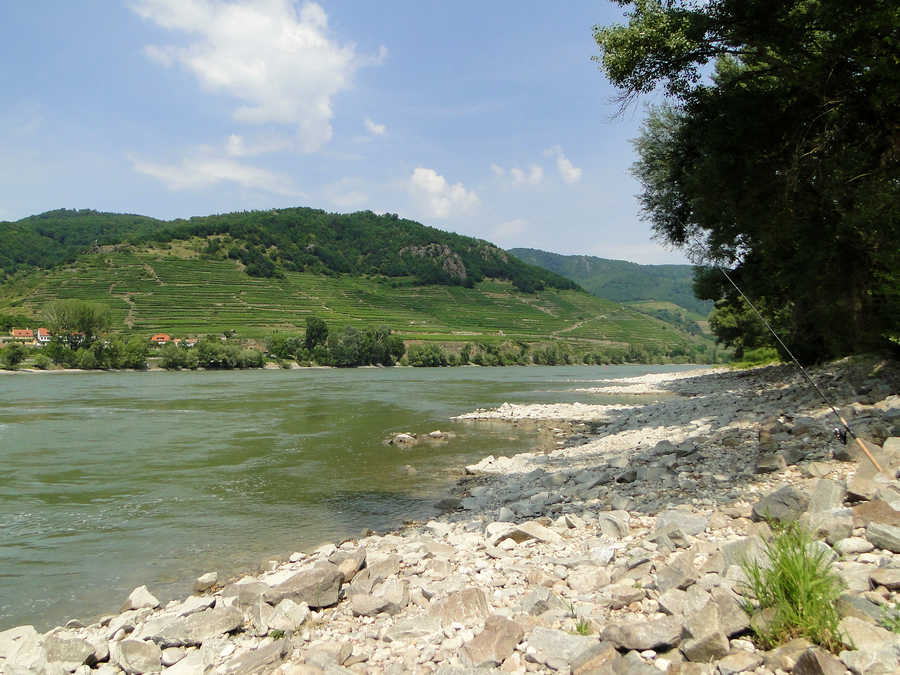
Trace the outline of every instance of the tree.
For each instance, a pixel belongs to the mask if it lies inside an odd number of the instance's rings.
[[[639,159],[633,170],[642,185],[641,210],[659,238],[685,248],[694,260],[732,268],[732,275],[800,359],[815,360],[866,349],[900,334],[900,291],[896,271],[900,265],[900,116],[899,5],[883,0],[848,2],[844,0],[712,0],[706,3],[642,0],[619,3],[628,6],[628,26],[597,27],[594,34],[602,53],[597,59],[626,102],[661,85],[670,100],[652,110],[636,143]],[[740,297],[718,272],[702,286],[706,298],[718,301],[717,310],[743,315]],[[735,329],[732,322],[720,321],[719,328]]]
[[[0,359],[6,368],[13,369],[24,360],[26,354],[26,350],[21,344],[13,342],[9,344],[0,351]]]
[[[328,328],[324,321],[317,317],[310,316],[306,318],[306,331],[304,341],[304,346],[309,352],[313,352],[316,346],[320,344],[325,344],[328,337]]]
[[[99,303],[90,302],[74,299],[52,301],[44,308],[43,317],[51,333],[61,340],[66,342],[71,349],[90,346],[99,334],[108,329],[111,321],[110,311],[108,307]]]

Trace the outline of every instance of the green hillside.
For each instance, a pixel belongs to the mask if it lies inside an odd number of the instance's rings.
[[[5,283],[0,286],[0,317],[28,318],[38,324],[44,307],[53,300],[73,298],[103,303],[111,309],[113,332],[147,336],[160,331],[179,336],[234,333],[242,340],[261,340],[275,333],[302,334],[308,317],[322,318],[331,328],[389,326],[406,341],[440,342],[454,349],[468,342],[517,348],[557,344],[574,354],[638,354],[643,358],[702,360],[712,353],[711,342],[617,303],[589,295],[569,279],[526,263],[487,242],[441,231],[390,215],[378,216],[370,212],[340,215],[309,209],[288,209],[212,216],[165,222],[139,216],[81,211],[55,211],[0,226],[17,235],[17,246],[5,247]]]
[[[516,248],[507,251],[527,263],[537,265],[574,281],[594,295],[623,303],[636,303],[644,301],[670,302],[693,313],[701,320],[705,319],[712,308],[713,302],[699,300],[694,295],[692,286],[693,267],[689,265],[642,265],[630,262],[577,255],[562,255],[534,249]]]

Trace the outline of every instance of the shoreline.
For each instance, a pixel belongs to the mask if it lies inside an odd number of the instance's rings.
[[[556,448],[486,459],[465,468],[468,475],[457,484],[459,508],[424,524],[414,523],[389,533],[323,545],[311,553],[297,553],[268,572],[213,586],[190,598],[155,609],[155,599],[138,593],[123,612],[85,627],[56,628],[43,635],[21,627],[0,633],[0,665],[55,660],[60,643],[81,646],[82,671],[149,672],[169,664],[174,674],[213,666],[223,672],[425,672],[492,664],[508,672],[589,672],[586,666],[631,668],[622,672],[714,672],[678,669],[701,661],[744,660],[759,673],[789,672],[806,647],[793,655],[764,653],[745,638],[746,627],[715,625],[717,651],[699,657],[698,636],[690,635],[691,615],[678,593],[692,593],[737,622],[735,551],[749,546],[768,526],[752,517],[756,502],[784,485],[814,495],[831,488],[830,515],[849,525],[833,543],[866,538],[873,525],[854,522],[843,502],[861,479],[871,481],[869,503],[900,494],[896,480],[878,484],[865,464],[833,458],[832,452],[853,459],[831,439],[829,412],[789,366],[748,370],[658,374],[625,379],[611,387],[662,398],[650,403],[612,406],[512,404],[459,416],[475,425],[486,418],[516,424],[537,420],[552,426]],[[855,431],[863,437],[895,436],[900,419],[897,363],[890,363],[871,377],[872,366],[841,362],[816,369],[815,376],[847,414]],[[900,568],[900,554],[871,544],[867,551],[846,554],[840,564],[856,590],[879,568]],[[653,626],[652,634],[673,633],[666,643],[643,642],[634,635],[641,626]],[[843,661],[892,656],[858,648]],[[898,600],[897,591],[875,589],[885,605]],[[588,623],[587,636],[578,629],[580,620]]]

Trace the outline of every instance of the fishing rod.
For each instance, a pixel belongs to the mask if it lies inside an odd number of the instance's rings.
[[[807,381],[816,391],[840,422],[843,428],[836,427],[834,431],[835,435],[846,446],[848,434],[853,438],[880,474],[885,472],[882,467],[863,442],[855,433],[831,401],[814,381],[802,365],[757,308],[730,276],[722,266],[712,263],[718,269],[737,291],[744,300],[751,308],[788,355]]]

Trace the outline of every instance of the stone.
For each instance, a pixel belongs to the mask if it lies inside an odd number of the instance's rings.
[[[43,646],[43,638],[35,630],[33,626],[28,625],[14,628],[0,633],[0,656],[5,656],[5,664],[0,660],[0,666],[5,665],[7,671],[11,673],[24,672],[42,672],[47,666],[47,656]]]
[[[834,549],[839,553],[847,556],[870,552],[874,549],[874,545],[867,540],[861,537],[850,537],[837,541],[834,545]]]
[[[76,637],[68,637],[51,633],[44,637],[43,645],[48,662],[61,662],[66,670],[73,671],[82,664],[91,664],[96,661],[94,647],[86,640]]]
[[[588,662],[608,649],[609,644],[601,641],[595,637],[574,635],[563,631],[539,627],[535,627],[527,637],[528,647],[527,658],[547,666],[555,670],[577,670]]]
[[[368,595],[359,594],[351,596],[351,610],[355,616],[375,616],[381,613],[396,615],[403,611],[409,603],[409,594],[407,582],[393,579],[385,582],[378,587],[375,593]]]
[[[404,640],[402,641],[416,640],[422,638],[430,638],[442,632],[442,619],[438,616],[427,614],[420,614],[401,619],[397,621],[390,627],[385,635],[385,639],[391,641]]]
[[[524,637],[524,631],[520,625],[504,617],[496,615],[492,615],[487,618],[483,629],[476,637],[464,644],[460,651],[460,656],[465,664],[474,668],[481,668],[498,666],[513,653],[514,649]]]
[[[879,606],[860,595],[853,593],[844,593],[836,600],[836,608],[841,618],[851,616],[873,624],[878,624],[884,614],[884,610]]]
[[[223,606],[192,614],[186,617],[180,617],[164,623],[161,627],[146,628],[146,632],[141,634],[164,647],[174,647],[198,645],[213,637],[225,634],[240,628],[243,622],[243,616],[240,610],[235,607]]]
[[[835,570],[848,590],[856,592],[863,592],[869,590],[870,586],[869,578],[873,566],[858,562],[839,562],[834,565]]]
[[[532,539],[551,544],[559,544],[563,541],[561,536],[552,530],[534,521],[528,521],[520,524],[500,523],[490,523],[485,530],[491,546],[496,546],[503,540],[509,538],[518,543]]]
[[[673,616],[667,616],[660,619],[645,621],[626,622],[609,625],[602,632],[602,638],[620,648],[637,650],[641,651],[651,649],[665,649],[676,646],[680,642],[682,631],[682,620]]]
[[[248,652],[239,655],[227,661],[216,669],[216,673],[230,674],[269,673],[278,672],[278,666],[282,664],[285,658],[290,651],[290,642],[285,639],[279,639],[269,644],[260,646]]]
[[[672,509],[663,512],[656,516],[655,533],[668,533],[674,530],[679,530],[686,535],[692,536],[697,535],[704,531],[708,524],[708,518],[702,515],[678,509]]]
[[[638,601],[642,600],[645,594],[644,590],[635,586],[633,583],[619,583],[607,587],[602,591],[603,595],[609,598],[609,606],[613,609],[619,609]]]
[[[842,662],[828,652],[819,647],[811,647],[802,653],[797,660],[793,670],[794,675],[844,675],[845,670]]]
[[[563,614],[569,613],[569,608],[565,603],[548,588],[538,588],[528,593],[522,600],[522,608],[525,613],[530,615],[535,616],[551,611]]]
[[[684,589],[696,582],[698,577],[697,572],[693,564],[694,560],[693,553],[685,552],[677,555],[669,565],[662,565],[657,569],[656,578],[656,587],[662,593],[673,588]]]
[[[896,567],[885,567],[875,569],[870,576],[870,580],[874,586],[883,586],[893,591],[900,590],[900,568]]]
[[[808,512],[813,513],[828,511],[841,506],[846,495],[846,491],[843,485],[839,482],[827,479],[820,479],[815,482],[809,501]]]
[[[478,588],[471,587],[452,593],[445,598],[434,603],[430,611],[432,615],[438,617],[445,627],[455,622],[465,625],[478,622],[490,615],[488,603],[484,592]]]
[[[864,675],[896,675],[900,670],[900,656],[895,648],[886,647],[879,649],[843,651],[839,654],[840,661],[855,674]]]
[[[787,464],[786,460],[781,454],[775,453],[762,453],[758,455],[755,466],[754,473],[759,474],[765,474],[778,472],[786,468]]]
[[[566,579],[567,586],[575,592],[584,594],[593,592],[606,586],[610,583],[610,576],[603,568],[586,567],[577,569],[569,573]]]
[[[658,599],[658,606],[664,612],[670,615],[678,616],[683,614],[684,610],[687,593],[676,588],[672,588],[661,594]]]
[[[865,527],[874,522],[889,525],[900,526],[900,512],[893,508],[886,501],[875,499],[877,500],[867,501],[857,505],[852,508],[852,512],[854,520],[854,525],[858,527]]]
[[[257,606],[264,601],[264,595],[271,590],[271,587],[261,582],[254,581],[247,583],[238,583],[230,584],[223,589],[222,594],[223,598],[234,598],[233,602],[235,606],[242,607],[248,607]]]
[[[193,587],[194,593],[201,593],[213,587],[218,581],[218,572],[209,572],[202,575],[196,579]]]
[[[900,526],[894,526],[875,522],[871,522],[866,529],[866,538],[877,547],[883,549],[888,550],[894,553],[900,553]]]
[[[348,593],[350,596],[361,593],[366,594],[372,593],[375,586],[383,582],[387,579],[399,573],[402,561],[400,557],[396,555],[391,555],[376,561],[371,561],[366,567],[356,574],[349,586]]]
[[[263,598],[270,604],[275,605],[285,598],[289,598],[298,603],[305,603],[312,608],[330,607],[338,602],[339,594],[343,579],[343,575],[334,564],[322,561],[309,568],[299,571],[284,581],[266,591]]]
[[[769,562],[765,552],[765,544],[761,537],[756,535],[752,536],[730,541],[721,545],[721,550],[725,563],[726,570],[732,566],[740,566],[746,562],[756,563],[762,566],[767,566]]]
[[[739,650],[725,656],[716,663],[720,675],[735,675],[739,673],[756,670],[764,661],[763,656],[757,653]]]
[[[306,622],[311,613],[307,603],[295,603],[292,599],[286,598],[279,603],[267,620],[268,628],[275,630],[281,630],[287,633],[295,632]]]
[[[134,610],[146,608],[154,609],[160,606],[160,601],[148,591],[146,585],[142,585],[133,590],[126,601],[122,606],[121,611]]]
[[[830,544],[835,544],[840,540],[851,536],[853,528],[853,522],[852,517],[849,513],[843,514],[832,511],[822,511],[814,513],[803,513],[798,520],[805,530],[811,533],[815,539],[824,539]]]
[[[601,533],[609,537],[618,539],[628,535],[630,531],[630,515],[627,511],[621,510],[613,511],[600,512],[598,515],[598,522]]]
[[[843,644],[850,650],[863,650],[878,649],[890,645],[900,648],[900,634],[894,633],[885,629],[854,617],[846,617],[840,620],[838,628]]]
[[[113,642],[110,646],[110,661],[129,674],[137,674],[160,671],[161,667],[161,661],[162,655],[159,646],[152,642],[130,639],[126,639],[117,642]]]
[[[721,587],[716,587],[711,589],[710,593],[712,600],[716,605],[719,627],[726,636],[731,637],[745,633],[750,630],[750,619],[748,615],[743,609],[736,596],[730,591]]]
[[[793,522],[798,520],[799,516],[806,511],[809,504],[809,497],[793,486],[787,485],[762,498],[753,506],[752,517],[753,521],[774,520],[785,522]]]
[[[787,643],[776,648],[770,651],[765,654],[765,665],[771,670],[778,670],[789,671],[793,669],[800,656],[808,649],[812,646],[810,642],[803,638],[795,638]]]
[[[690,661],[701,662],[708,662],[722,657],[729,652],[730,646],[727,636],[720,626],[717,604],[711,598],[705,605],[687,616],[684,625],[684,632],[688,636],[681,646],[681,651]]]

